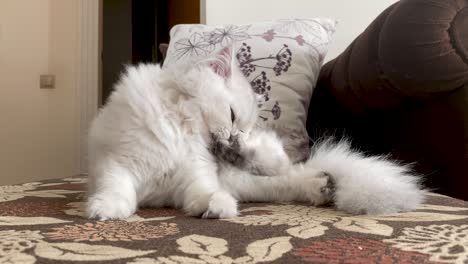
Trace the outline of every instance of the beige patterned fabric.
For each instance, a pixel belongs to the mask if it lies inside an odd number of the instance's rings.
[[[133,264],[180,263],[376,263],[468,263],[468,202],[434,194],[428,195],[427,202],[416,211],[391,215],[371,216],[350,215],[325,207],[316,208],[302,204],[242,204],[240,217],[223,220],[206,220],[185,216],[178,210],[166,208],[158,209],[142,209],[125,221],[94,221],[83,218],[82,210],[86,178],[66,179],[0,187],[0,263],[129,263]]]

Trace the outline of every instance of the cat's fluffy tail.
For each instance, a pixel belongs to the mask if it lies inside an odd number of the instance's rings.
[[[336,189],[334,197],[335,206],[339,209],[354,214],[385,214],[416,209],[423,201],[425,192],[420,184],[421,179],[418,175],[413,174],[409,166],[403,165],[382,156],[367,156],[362,153],[352,150],[349,143],[344,140],[338,142],[328,139],[317,144],[313,147],[311,156],[305,165],[310,166],[323,171],[329,172],[335,180],[336,184]]]

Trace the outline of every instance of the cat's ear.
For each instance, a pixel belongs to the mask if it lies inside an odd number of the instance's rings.
[[[210,66],[214,72],[225,79],[229,79],[232,75],[233,60],[234,58],[233,50],[232,46],[227,46],[229,47],[225,47],[217,52],[214,56],[214,57],[210,62]]]

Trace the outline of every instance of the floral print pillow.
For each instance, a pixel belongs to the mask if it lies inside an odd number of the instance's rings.
[[[263,98],[259,105],[260,111],[258,126],[273,128],[283,140],[287,152],[293,161],[297,162],[306,159],[309,153],[309,140],[305,125],[310,100],[336,24],[333,19],[287,19],[270,22],[242,25],[207,26],[203,25],[178,25],[173,28],[170,33],[171,40],[169,44],[165,65],[173,64],[204,57],[219,50],[227,45],[233,45],[241,69],[250,82],[253,90]]]

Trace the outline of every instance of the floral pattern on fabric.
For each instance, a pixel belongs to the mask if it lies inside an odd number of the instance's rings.
[[[121,263],[144,264],[203,263],[404,263],[412,264],[427,263],[468,263],[468,203],[445,196],[431,194],[427,198],[427,202],[416,211],[387,215],[362,216],[345,214],[332,208],[314,207],[302,204],[240,204],[241,215],[233,219],[211,220],[185,216],[181,210],[170,208],[143,208],[127,219],[119,221],[93,221],[83,217],[84,193],[86,182],[85,177],[9,186],[3,189],[17,197],[0,203],[0,263],[66,263]]]
[[[346,262],[351,263],[362,263],[360,264],[375,263],[435,263],[429,261],[429,257],[430,256],[418,253],[401,251],[383,242],[375,240],[351,239],[332,239],[334,240],[320,241],[312,241],[309,246],[298,249],[294,251],[294,254],[301,257],[305,262],[320,263],[342,263]]]
[[[302,205],[271,205],[267,206],[246,208],[241,212],[247,215],[225,220],[226,221],[246,225],[260,226],[267,225],[275,226],[282,225],[289,226],[286,230],[288,234],[298,238],[307,239],[324,235],[331,225],[335,228],[343,230],[343,231],[377,235],[387,237],[392,235],[394,231],[391,225],[383,223],[383,221],[398,221],[421,222],[435,222],[453,220],[468,219],[468,215],[454,215],[441,213],[417,211],[389,215],[369,216],[355,216],[327,208],[320,208]],[[250,215],[249,212],[258,212]],[[262,211],[267,213],[257,213]]]
[[[20,231],[10,230],[0,231],[0,256],[4,256],[22,252],[33,247],[37,243],[42,240],[43,236],[40,235],[40,231],[36,231],[24,230]]]
[[[233,258],[224,254],[229,250],[227,241],[222,239],[197,235],[190,235],[177,240],[178,250],[190,256],[178,255],[153,259],[147,258],[139,259],[129,264],[162,264],[185,263],[242,263],[249,264],[266,262],[270,262],[279,259],[284,254],[288,252],[293,248],[289,241],[291,237],[278,237],[256,241],[248,245],[246,249],[247,255]]]
[[[162,223],[156,226],[147,224],[143,222],[110,221],[109,221],[107,222],[102,222],[68,225],[58,228],[54,228],[50,231],[43,234],[50,239],[58,239],[76,241],[123,241],[146,240],[164,237],[170,235],[177,234],[179,231],[176,224],[172,223]]]
[[[429,254],[431,255],[431,260],[441,262],[468,263],[468,225],[455,226],[448,224],[442,225],[418,226],[412,228],[405,228],[402,235],[396,238],[385,240],[387,242],[394,244],[394,247],[407,251],[412,251]]]
[[[44,184],[37,182],[32,183],[28,183],[20,185],[14,185],[0,186],[0,202],[5,202],[20,199],[26,196],[40,197],[59,198],[66,198],[65,194],[77,193],[82,191],[61,190],[57,189],[43,190],[37,191],[36,189],[40,187],[46,187],[58,185],[57,183]]]

